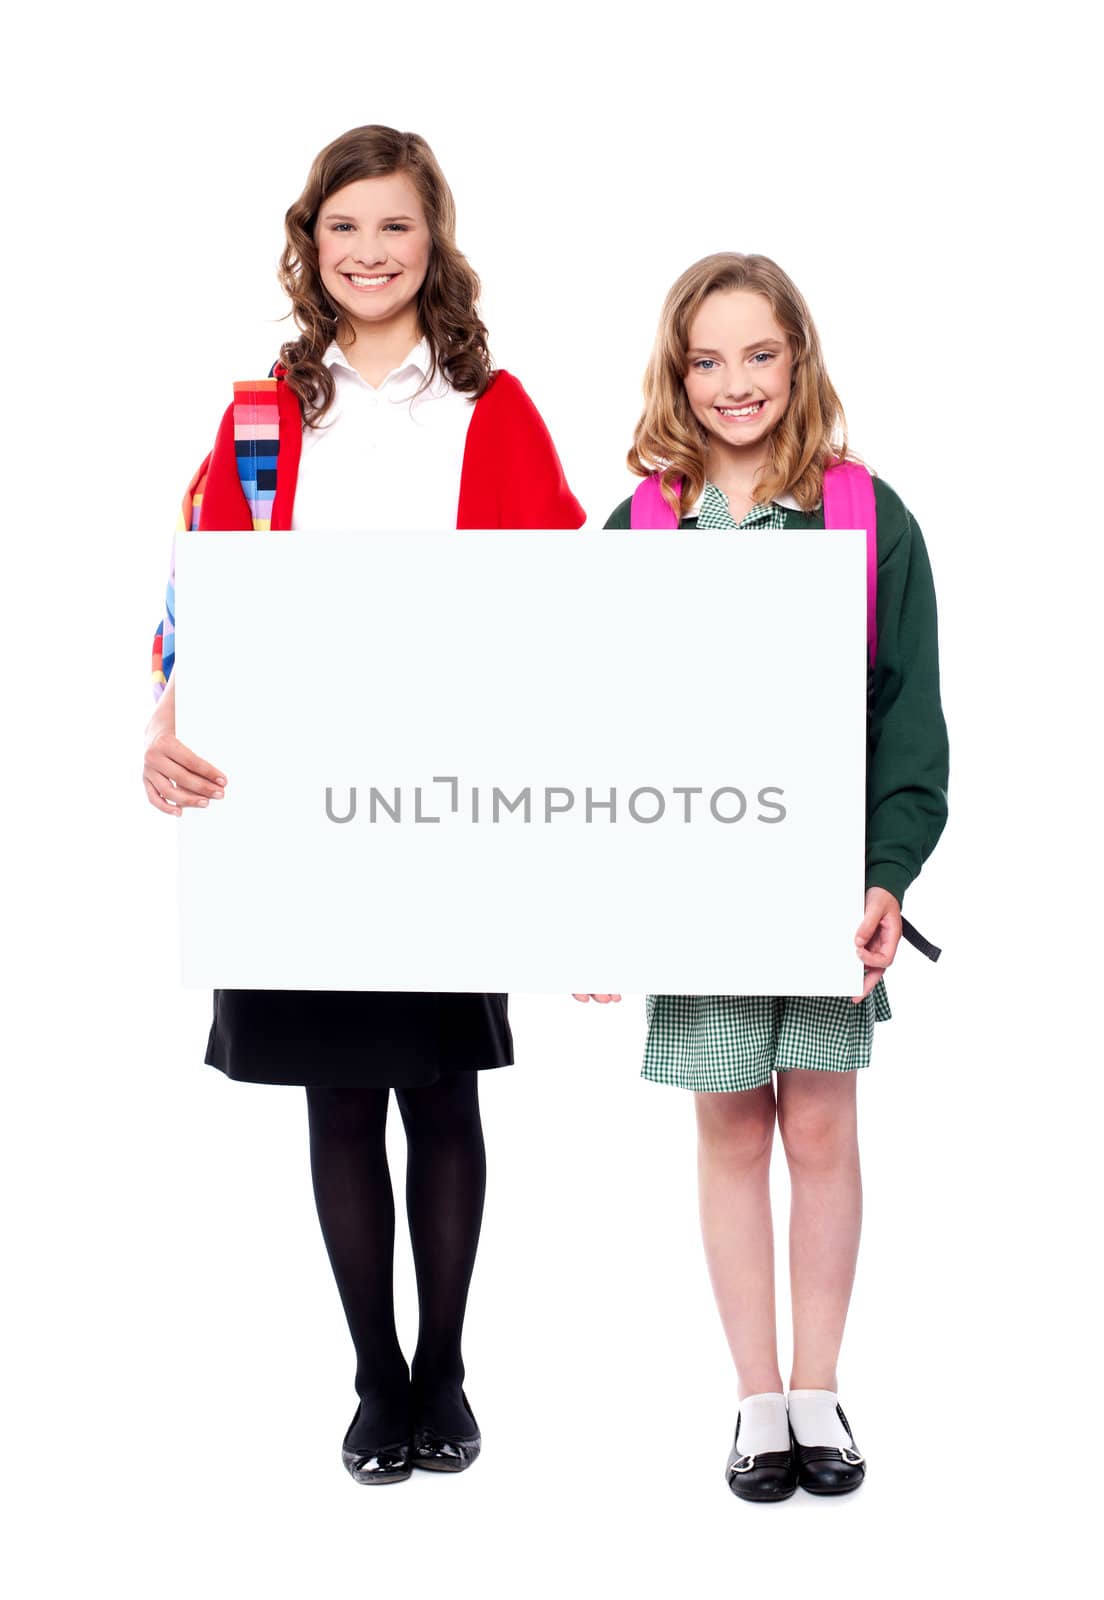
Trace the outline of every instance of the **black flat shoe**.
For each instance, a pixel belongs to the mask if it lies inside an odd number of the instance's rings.
[[[857,1449],[851,1429],[841,1407],[837,1403],[836,1412],[850,1438],[850,1445],[846,1447],[802,1445],[791,1430],[792,1449],[797,1463],[797,1481],[800,1487],[813,1494],[829,1495],[847,1493],[859,1487],[865,1476],[865,1459]]]
[[[366,1484],[386,1484],[404,1481],[411,1476],[411,1441],[407,1439],[397,1443],[367,1450],[349,1448],[349,1438],[361,1413],[359,1407],[346,1433],[341,1450],[343,1465],[356,1482]]]
[[[461,1397],[471,1419],[474,1432],[464,1437],[446,1436],[427,1426],[415,1426],[411,1459],[413,1466],[427,1470],[454,1473],[463,1471],[473,1463],[481,1452],[481,1436],[466,1396],[462,1392]]]
[[[791,1497],[796,1491],[798,1481],[792,1449],[745,1455],[739,1450],[738,1443],[740,1425],[738,1417],[733,1446],[726,1467],[726,1480],[731,1491],[742,1499],[759,1502],[780,1501]]]
[[[404,1481],[411,1476],[411,1443],[403,1443],[379,1449],[372,1455],[354,1452],[342,1448],[342,1460],[347,1470],[356,1482],[366,1484],[386,1484]]]

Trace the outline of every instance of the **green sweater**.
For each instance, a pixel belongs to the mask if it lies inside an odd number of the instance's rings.
[[[878,556],[877,617],[877,656],[868,684],[866,886],[888,889],[900,902],[942,834],[947,815],[948,744],[939,691],[936,602],[929,561],[920,529],[895,491],[881,478],[875,478]],[[786,529],[824,528],[823,508],[810,513],[785,508]],[[629,529],[631,497],[618,506],[604,526],[613,529]],[[696,518],[685,518],[681,527],[696,528]]]

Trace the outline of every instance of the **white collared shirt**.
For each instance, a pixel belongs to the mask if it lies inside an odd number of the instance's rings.
[[[314,531],[401,530],[442,530],[456,527],[463,455],[474,404],[472,397],[454,390],[440,371],[420,395],[416,394],[430,368],[430,348],[424,338],[375,389],[358,374],[334,341],[322,356],[335,380],[335,397],[319,428],[304,427],[291,528]]]

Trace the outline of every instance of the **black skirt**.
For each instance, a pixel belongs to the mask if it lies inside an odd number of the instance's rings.
[[[513,1064],[513,1045],[505,994],[255,990],[224,989],[214,991],[214,1013],[205,1060],[234,1080],[273,1084],[420,1088],[450,1073],[485,1069]]]

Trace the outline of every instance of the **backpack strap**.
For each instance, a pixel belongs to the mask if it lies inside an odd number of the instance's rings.
[[[902,938],[930,960],[935,963],[942,953],[941,948],[933,945],[902,915]]]
[[[279,424],[278,379],[271,377],[266,379],[234,383],[233,421],[235,454],[240,482],[248,505],[254,531],[270,531],[273,502],[276,494],[277,464],[279,449]]]
[[[652,473],[641,481],[632,497],[630,512],[630,528],[660,530],[678,528],[679,519],[666,502],[661,491],[659,473]],[[675,479],[674,486],[677,492],[681,486],[681,479]]]
[[[829,529],[864,528],[867,540],[867,629],[868,665],[873,668],[877,650],[877,531],[876,504],[871,474],[865,466],[855,462],[836,462],[825,471],[823,480],[824,526]]]
[[[825,528],[858,528],[867,531],[867,630],[868,664],[873,668],[877,649],[877,544],[876,505],[871,474],[861,463],[837,462],[825,471],[823,482]],[[630,509],[630,527],[634,529],[668,529],[677,527],[680,523],[662,495],[659,473],[652,473],[641,481],[633,494]],[[680,487],[682,480],[675,480],[676,489]]]

